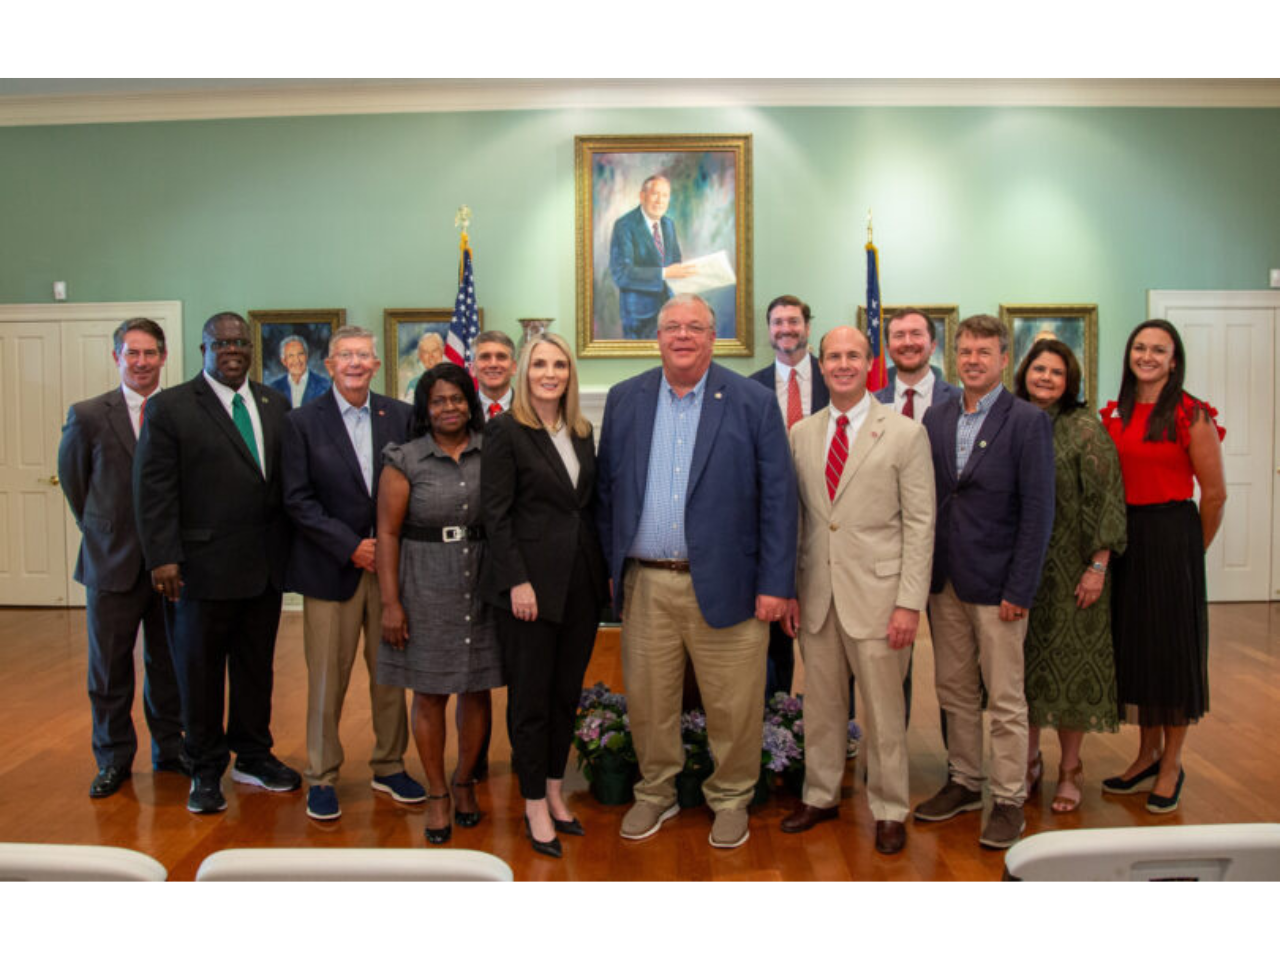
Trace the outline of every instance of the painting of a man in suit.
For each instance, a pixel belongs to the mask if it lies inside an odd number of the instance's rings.
[[[611,236],[609,270],[619,292],[619,310],[624,338],[649,339],[656,336],[657,313],[672,294],[668,279],[692,276],[698,267],[682,263],[675,222],[666,215],[671,200],[671,182],[660,174],[645,178],[640,191],[638,206],[616,220]]]
[[[266,382],[268,386],[289,398],[294,409],[326,393],[332,385],[330,378],[309,368],[309,349],[306,342],[300,335],[290,335],[282,341],[279,351],[280,361],[286,372]]]

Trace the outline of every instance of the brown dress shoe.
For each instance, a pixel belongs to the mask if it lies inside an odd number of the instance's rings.
[[[838,816],[838,807],[821,808],[802,803],[789,815],[781,821],[780,827],[783,833],[798,833],[806,831],[824,821],[834,819]]]
[[[906,843],[906,834],[904,824],[898,821],[878,820],[876,826],[875,848],[880,854],[890,855],[898,853],[903,849]]]

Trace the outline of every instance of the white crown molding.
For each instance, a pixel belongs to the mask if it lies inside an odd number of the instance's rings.
[[[1280,80],[1072,80],[1068,79],[860,80],[622,80],[520,80],[448,79],[385,81],[262,81],[260,85],[192,89],[188,80],[181,89],[164,89],[164,81],[149,82],[154,90],[52,95],[0,96],[0,126],[53,125],[323,115],[551,109],[834,106],[945,107],[1155,107],[1280,108]]]

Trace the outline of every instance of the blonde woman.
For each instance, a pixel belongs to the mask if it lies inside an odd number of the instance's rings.
[[[581,835],[584,829],[565,804],[561,783],[569,754],[575,711],[595,639],[600,610],[607,597],[607,571],[594,520],[596,464],[592,428],[579,409],[577,374],[571,350],[560,336],[546,333],[533,337],[521,352],[510,412],[492,418],[486,429],[481,476],[482,502],[490,551],[485,580],[485,598],[497,608],[499,636],[507,671],[513,765],[525,800],[526,826],[534,851],[556,858],[563,854],[557,833]]]

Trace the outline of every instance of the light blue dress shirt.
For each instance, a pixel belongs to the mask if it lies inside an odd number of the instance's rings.
[[[346,401],[335,385],[333,392],[347,432],[360,465],[367,491],[372,495],[373,468],[373,455],[370,418],[371,409],[368,395],[363,406],[356,407]]]
[[[687,485],[707,381],[706,373],[696,386],[683,397],[678,397],[665,378],[659,388],[649,460],[644,503],[636,535],[627,556],[643,559],[688,559],[685,518]]]
[[[990,410],[1004,389],[1001,384],[997,384],[989,393],[979,400],[973,413],[966,413],[963,390],[959,399],[961,411],[957,427],[956,452],[957,475],[962,473],[972,452],[974,443]]]

